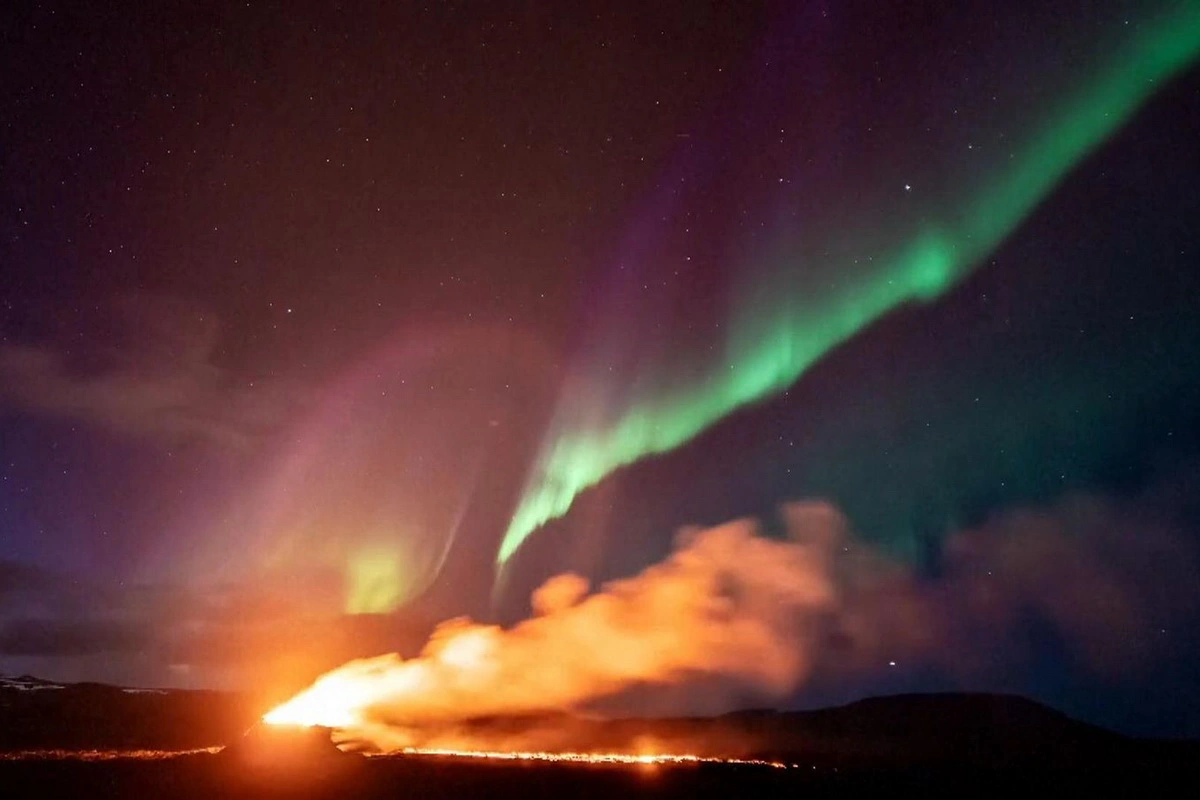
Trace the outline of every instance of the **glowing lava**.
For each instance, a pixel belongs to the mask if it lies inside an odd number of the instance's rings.
[[[390,692],[399,694],[420,688],[423,681],[423,669],[420,663],[404,664],[393,670],[373,669],[354,669],[368,662],[352,662],[340,669],[319,678],[313,686],[262,716],[263,721],[271,725],[323,726],[335,728],[347,728],[365,723],[364,710],[381,699],[381,686],[372,677],[382,678]]]
[[[463,748],[437,748],[405,747],[384,755],[399,754],[424,757],[480,759],[500,761],[540,762],[651,767],[715,764],[750,766],[784,769],[795,765],[763,759],[711,757],[688,753],[651,753],[530,751],[520,750],[507,751]],[[283,726],[311,726],[319,723],[329,724],[336,719],[344,720],[346,726],[363,725],[364,696],[361,689],[356,691],[347,681],[327,681],[319,692],[318,685],[265,714],[262,719],[268,724]]]
[[[706,757],[692,754],[643,754],[566,752],[516,752],[473,750],[406,748],[401,752],[407,755],[414,755],[457,758],[491,759],[504,761],[578,763],[583,764],[610,764],[632,766],[719,764],[753,766],[785,769],[794,766],[783,762],[755,759]]]

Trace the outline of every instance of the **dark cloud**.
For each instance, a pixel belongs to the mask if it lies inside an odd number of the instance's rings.
[[[1069,663],[1064,667],[1115,680],[1153,668],[1159,657],[1180,644],[1180,634],[1190,628],[1200,609],[1194,578],[1200,563],[1196,539],[1179,519],[1173,498],[1165,507],[1159,495],[1125,503],[1081,494],[1045,508],[1011,510],[978,527],[948,537],[935,578],[850,537],[840,516],[823,504],[801,504],[787,509],[789,527],[797,535],[812,535],[814,509],[825,515],[820,530],[831,541],[832,572],[839,599],[818,658],[817,680],[843,683],[898,667],[904,672],[932,666],[970,685],[1027,669],[1050,637]]]
[[[137,651],[156,645],[155,631],[141,624],[119,620],[18,619],[9,621],[0,626],[0,656],[39,656],[70,657],[103,653]]]
[[[0,404],[10,409],[83,421],[118,433],[172,442],[198,441],[242,449],[288,420],[300,401],[300,391],[274,380],[244,378],[219,363],[220,325],[215,315],[171,297],[145,294],[120,296],[68,332],[61,332],[49,341],[0,345]]]
[[[12,612],[62,614],[72,615],[94,609],[104,594],[95,587],[84,586],[78,579],[41,566],[3,559],[0,563],[0,614]]]
[[[9,597],[25,591],[36,590],[55,585],[58,581],[52,572],[37,566],[24,564],[9,560],[0,560],[0,603],[4,602]]]
[[[180,620],[212,613],[214,601],[207,592],[197,592],[164,584],[127,584],[123,582],[105,581],[35,565],[8,560],[0,562],[0,619],[17,617],[73,619],[102,616],[107,617],[135,616],[151,620]]]
[[[140,651],[155,647],[161,636],[161,627],[172,625],[206,607],[202,600],[185,591],[164,586],[129,586],[105,583],[35,565],[6,561],[0,563],[0,656],[38,656],[73,657],[101,653]]]
[[[315,673],[363,653],[396,649],[415,650],[432,626],[409,616],[360,615],[343,616],[339,591],[331,595],[306,576],[291,575],[199,586],[98,581],[34,565],[0,560],[0,674],[29,672],[58,680],[101,680],[149,685],[233,685],[242,687],[297,688]]]

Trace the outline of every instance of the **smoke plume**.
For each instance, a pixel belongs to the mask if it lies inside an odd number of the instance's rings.
[[[625,713],[716,713],[750,705],[786,701],[809,679],[853,681],[898,668],[929,665],[969,682],[1014,668],[1022,626],[1031,618],[1053,630],[1087,670],[1108,675],[1153,656],[1161,622],[1194,611],[1195,592],[1187,590],[1194,558],[1190,545],[1170,529],[1132,520],[1100,502],[1072,502],[1047,512],[1014,514],[947,540],[940,578],[921,577],[907,564],[850,537],[842,514],[825,502],[792,503],[783,510],[787,538],[764,538],[752,521],[740,520],[709,529],[681,531],[672,555],[633,577],[612,582],[589,594],[586,579],[570,573],[549,579],[531,598],[535,615],[508,630],[457,618],[439,626],[419,657],[406,661],[393,654],[351,662],[318,679],[314,685],[264,717],[270,723],[325,724],[386,751],[429,741],[430,731],[453,732],[479,718],[619,709]]]

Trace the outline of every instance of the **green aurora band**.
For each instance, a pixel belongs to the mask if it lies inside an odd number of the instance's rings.
[[[506,563],[538,527],[567,513],[577,496],[618,468],[683,445],[732,412],[783,391],[829,351],[893,309],[911,301],[933,301],[961,281],[1020,224],[1078,163],[1122,126],[1159,87],[1192,64],[1200,53],[1200,3],[1184,2],[1160,18],[1138,27],[1083,89],[1046,116],[997,174],[940,220],[922,223],[901,245],[871,260],[876,269],[852,286],[831,287],[819,297],[799,298],[784,285],[756,287],[756,301],[735,319],[726,362],[693,382],[631,400],[624,412],[605,425],[554,424],[497,553],[498,580]]]

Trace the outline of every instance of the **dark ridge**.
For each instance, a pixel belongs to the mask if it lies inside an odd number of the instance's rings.
[[[1045,763],[1080,766],[1095,763],[1126,763],[1144,766],[1185,757],[1200,765],[1200,743],[1129,738],[1076,720],[1037,702],[1014,695],[957,693],[900,695],[868,698],[839,707],[810,711],[742,710],[715,717],[651,719],[606,719],[559,712],[478,717],[449,724],[390,721],[406,730],[414,747],[441,747],[448,741],[472,741],[479,749],[636,752],[650,741],[661,751],[814,763],[828,768],[866,766],[895,768],[920,764],[950,764],[980,768],[1034,768]],[[332,750],[328,733],[255,725],[263,709],[253,707],[240,695],[215,691],[171,690],[144,691],[84,682],[55,690],[33,691],[0,684],[0,751],[110,749],[178,750],[233,745],[232,750],[271,760],[281,754],[304,753],[307,760]]]
[[[481,717],[447,726],[410,727],[414,745],[439,746],[439,737],[469,735],[479,748],[623,752],[681,752],[785,763],[789,768],[716,763],[660,768],[532,763],[406,755],[364,759],[342,754],[331,743],[329,729],[279,728],[252,722],[263,709],[250,709],[235,695],[218,692],[133,693],[102,684],[78,684],[48,692],[0,686],[0,786],[4,797],[287,797],[684,797],[719,796],[788,797],[937,788],[974,793],[981,787],[1008,792],[1055,787],[1132,794],[1150,784],[1200,786],[1200,743],[1131,739],[1088,725],[1023,697],[985,694],[905,695],[869,698],[840,707],[811,711],[746,710],[708,718],[602,720],[560,713]],[[12,751],[69,750],[186,749],[226,745],[223,751],[154,759],[126,757],[96,761],[79,757],[18,755]]]
[[[31,690],[0,682],[0,751],[39,749],[193,749],[223,744],[247,729],[259,714],[237,693],[202,690],[142,690],[97,683],[58,684],[22,675],[19,682],[63,688]]]

